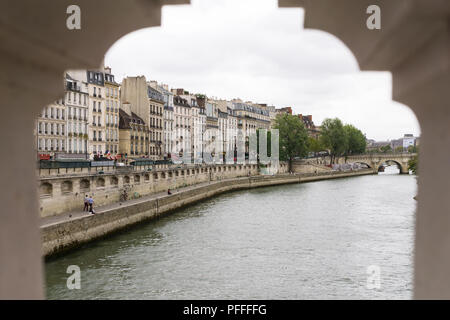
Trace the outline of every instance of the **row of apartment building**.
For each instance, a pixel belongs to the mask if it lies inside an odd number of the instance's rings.
[[[110,67],[105,67],[102,71],[80,70],[66,72],[64,79],[65,94],[63,98],[44,108],[36,121],[36,145],[39,159],[81,158],[94,159],[98,157],[123,158],[176,159],[183,157],[201,159],[206,150],[213,156],[221,154],[236,154],[240,131],[248,152],[248,137],[259,129],[269,129],[273,126],[276,115],[284,113],[293,114],[290,107],[278,109],[274,106],[243,101],[239,99],[227,100],[211,98],[201,94],[193,94],[183,89],[169,89],[168,85],[146,80],[145,76],[125,77],[119,85],[111,71]],[[298,115],[312,136],[317,136],[319,128],[315,126],[310,115],[304,116]]]

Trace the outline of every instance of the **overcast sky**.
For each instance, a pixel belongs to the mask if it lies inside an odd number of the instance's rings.
[[[111,67],[118,81],[127,76],[145,75],[147,79],[165,83],[174,88],[183,88],[194,93],[203,93],[211,97],[228,99],[239,98],[259,103],[273,104],[277,107],[291,106],[295,113],[312,114],[314,123],[319,124],[327,117],[338,117],[345,123],[351,123],[363,131],[369,139],[383,140],[399,138],[406,133],[420,134],[420,129],[413,113],[405,106],[391,100],[391,75],[387,72],[360,72],[355,59],[349,49],[333,36],[321,31],[303,29],[303,9],[278,9],[276,0],[191,0],[191,5],[165,6],[162,12],[162,26],[139,30],[124,37],[114,44],[105,57],[105,64]]]

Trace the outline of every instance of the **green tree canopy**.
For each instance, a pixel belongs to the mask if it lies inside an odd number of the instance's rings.
[[[407,150],[409,153],[417,153],[418,151],[418,147],[414,145],[414,146],[412,145],[408,147]]]
[[[292,162],[295,157],[305,157],[308,151],[308,136],[307,131],[302,121],[296,116],[288,114],[284,114],[276,116],[274,128],[279,130],[279,149],[280,160],[289,161],[289,169],[292,170]]]
[[[365,135],[358,129],[352,125],[348,124],[344,126],[344,131],[346,136],[347,142],[346,146],[345,155],[361,154],[365,152],[366,150],[366,146],[367,144]]]
[[[414,173],[412,174],[417,174],[418,162],[418,157],[416,154],[413,158],[408,161],[408,170],[410,170]]]
[[[393,152],[392,151],[392,147],[390,145],[387,145],[380,147],[380,152],[385,153]]]
[[[328,118],[322,122],[320,140],[323,146],[324,146],[329,150],[330,154],[330,164],[335,162],[336,157],[342,156],[347,149],[348,139],[343,125],[341,120],[337,118],[332,119]]]
[[[323,146],[320,140],[313,137],[309,137],[308,139],[309,151],[311,152],[318,153],[318,152],[326,150],[326,147]]]

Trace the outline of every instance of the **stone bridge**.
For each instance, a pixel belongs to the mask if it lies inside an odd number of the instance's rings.
[[[339,158],[338,162],[339,164],[348,163],[358,163],[365,164],[371,168],[377,173],[379,169],[384,163],[396,163],[400,170],[400,173],[405,174],[409,173],[408,166],[408,161],[413,158],[417,154],[413,153],[394,153],[390,154],[367,154],[348,156],[347,158],[343,157]]]

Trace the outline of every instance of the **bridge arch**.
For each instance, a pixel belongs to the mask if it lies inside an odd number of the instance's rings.
[[[393,159],[383,159],[379,161],[374,169],[378,172],[380,171],[381,167],[385,164],[393,163],[394,164],[398,167],[400,175],[401,174],[408,174],[409,172],[407,165],[402,163],[397,160]]]
[[[368,163],[369,162],[359,161],[355,161],[354,163],[364,166],[365,166],[370,169],[372,169],[372,166],[374,166]]]

